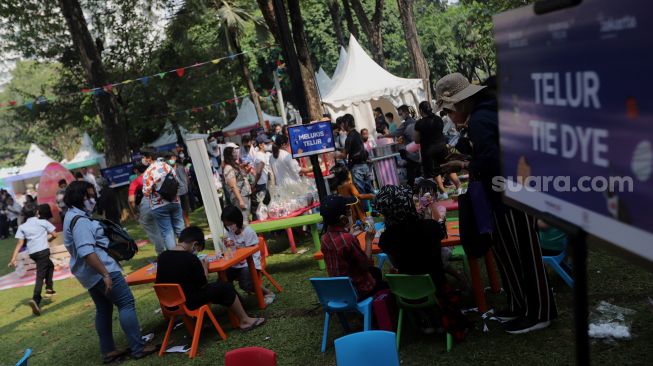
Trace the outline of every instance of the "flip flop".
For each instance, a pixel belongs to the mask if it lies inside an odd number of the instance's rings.
[[[257,319],[253,324],[248,327],[244,328],[241,328],[241,331],[246,332],[248,332],[256,328],[265,324],[266,323],[266,319],[264,318],[257,318]]]
[[[143,351],[138,355],[131,355],[131,358],[136,360],[144,358],[150,355],[159,351],[161,346],[160,344],[156,345],[155,345],[153,349],[148,351]]]
[[[130,349],[126,349],[126,350],[121,351],[111,356],[105,355],[102,359],[102,363],[105,364],[109,364],[123,359],[130,351]]]

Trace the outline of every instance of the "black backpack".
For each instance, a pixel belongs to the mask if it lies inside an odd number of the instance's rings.
[[[108,248],[98,245],[96,245],[106,251],[112,258],[119,262],[125,260],[131,260],[138,251],[138,247],[133,239],[123,227],[107,219],[94,219],[79,215],[73,218],[70,225],[70,229],[72,233],[75,223],[81,218],[85,218],[99,222],[105,234],[109,240]]]
[[[158,188],[157,192],[164,200],[169,201],[174,201],[177,196],[179,184],[176,178],[172,172],[169,172],[164,178],[159,189]]]

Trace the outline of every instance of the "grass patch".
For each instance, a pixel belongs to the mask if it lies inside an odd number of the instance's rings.
[[[184,355],[152,356],[139,362],[127,361],[124,365],[223,365],[225,351],[246,346],[260,346],[275,350],[280,365],[335,365],[333,338],[344,334],[337,321],[332,321],[328,351],[324,355],[319,351],[324,318],[308,278],[327,275],[311,257],[314,250],[310,236],[298,233],[295,237],[299,247],[309,249],[306,253],[299,255],[290,254],[285,234],[268,236],[268,242],[272,255],[268,260],[268,270],[285,289],[274,304],[264,311],[258,311],[254,297],[246,299],[245,305],[251,314],[259,314],[268,318],[267,325],[247,333],[232,329],[222,308],[213,307],[228,337],[226,342],[221,341],[215,332],[207,329],[203,332],[199,354],[192,362]],[[51,301],[43,303],[43,316],[33,317],[26,303],[32,292],[32,286],[2,291],[0,299],[0,365],[13,365],[29,346],[34,352],[30,365],[87,365],[100,363],[98,342],[94,327],[94,306],[91,299],[75,279],[54,282],[57,296]],[[455,345],[451,353],[445,353],[444,336],[421,336],[407,328],[402,340],[400,355],[403,365],[433,365],[440,364],[473,365],[568,365],[574,363],[574,342],[572,296],[571,291],[558,277],[551,275],[559,310],[559,317],[550,329],[521,336],[512,336],[503,332],[492,322],[490,334],[482,334],[481,324],[478,320],[464,343]],[[589,255],[590,304],[594,305],[601,300],[636,310],[633,326],[634,339],[614,344],[592,343],[592,358],[594,365],[653,365],[653,330],[649,327],[653,320],[653,309],[647,301],[652,294],[653,275],[602,250],[590,248]],[[143,333],[155,332],[157,344],[161,342],[166,325],[161,315],[156,313],[158,303],[150,285],[132,286]],[[125,264],[125,272],[129,273],[154,259],[155,253],[152,245],[146,245],[133,260]],[[0,275],[10,271],[6,266],[15,244],[15,239],[0,241]],[[171,344],[185,344],[191,341],[183,328],[173,332]],[[114,323],[114,334],[118,347],[126,348],[126,341],[116,319]],[[191,221],[209,231],[202,209],[191,216]],[[137,224],[129,223],[129,231],[138,239],[146,237]],[[490,295],[489,304],[500,305],[506,301],[499,295]],[[465,298],[466,306],[473,306],[472,298]]]

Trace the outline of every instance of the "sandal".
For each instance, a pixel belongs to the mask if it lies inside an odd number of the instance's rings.
[[[132,354],[131,357],[131,358],[136,360],[144,358],[154,353],[158,352],[161,346],[160,343],[159,345],[153,346],[153,348],[149,350],[147,350],[143,349],[140,354],[136,355]]]
[[[120,351],[112,355],[108,355],[108,354],[103,356],[102,361],[103,364],[109,364],[118,361],[122,360],[130,351],[129,349],[121,351]]]
[[[266,319],[264,318],[257,318],[257,320],[251,325],[245,328],[241,328],[241,331],[246,332],[248,332],[256,328],[265,324],[266,323]]]

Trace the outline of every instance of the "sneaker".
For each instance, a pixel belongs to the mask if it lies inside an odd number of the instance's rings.
[[[549,321],[542,321],[532,320],[525,317],[521,317],[502,324],[505,331],[511,334],[524,334],[533,331],[543,329],[548,327],[552,323]]]
[[[264,300],[266,305],[270,305],[271,304],[275,301],[276,297],[277,296],[273,293],[272,293],[265,295]]]
[[[449,199],[448,193],[446,192],[442,193],[438,193],[437,198],[438,201],[447,200]]]
[[[44,296],[45,298],[49,298],[56,294],[56,291],[48,289],[47,291],[46,289]]]
[[[502,310],[500,310],[495,312],[493,316],[495,318],[502,322],[507,322],[522,317],[524,313],[516,311],[512,312],[506,309]]]
[[[466,191],[463,187],[461,187],[456,190],[456,195],[461,195],[467,192]]]
[[[38,316],[41,315],[41,311],[39,305],[36,301],[32,299],[28,303],[32,309],[33,313],[33,314]]]

